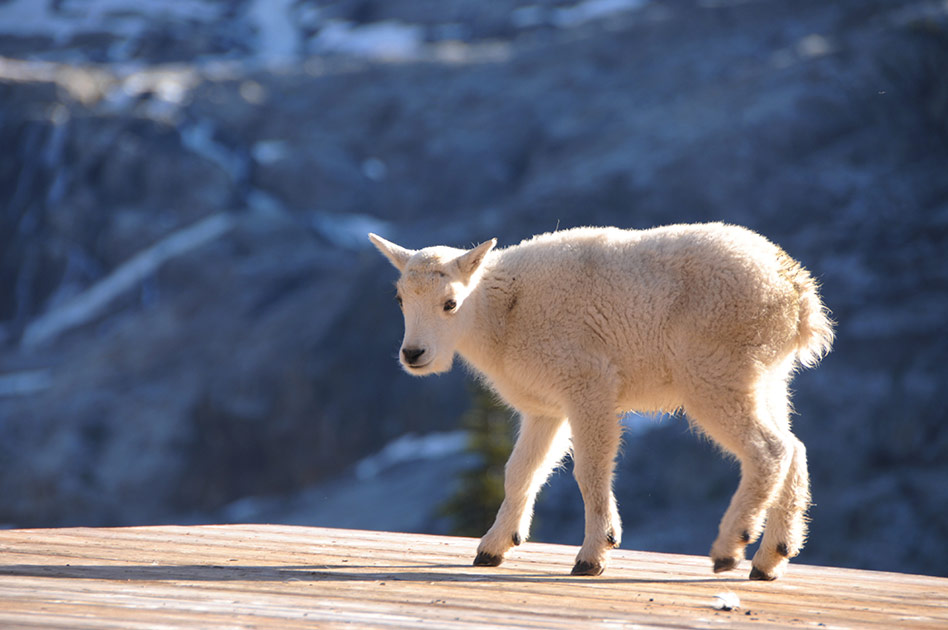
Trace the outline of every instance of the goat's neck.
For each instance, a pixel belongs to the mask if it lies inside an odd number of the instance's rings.
[[[458,352],[464,359],[478,370],[489,376],[496,374],[500,368],[505,344],[507,316],[512,295],[510,282],[506,275],[492,267],[485,270],[479,281],[477,286],[468,298],[473,312],[473,317],[467,333],[463,336],[458,345]]]

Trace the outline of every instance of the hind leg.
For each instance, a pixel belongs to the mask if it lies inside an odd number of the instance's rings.
[[[556,419],[523,415],[516,443],[505,468],[505,497],[492,526],[480,541],[474,566],[498,566],[506,553],[512,546],[521,544],[528,536],[533,513],[533,507],[537,493],[557,465],[561,462],[570,445],[570,431],[565,419]]]
[[[787,443],[792,450],[790,467],[775,502],[768,510],[766,528],[760,547],[753,558],[751,579],[772,580],[782,574],[790,558],[795,557],[803,546],[806,534],[806,521],[805,514],[810,502],[809,485],[805,448],[802,442],[790,433],[790,408],[787,381],[787,369],[777,369],[772,374],[769,387],[762,389],[774,426],[785,433]]]
[[[770,415],[756,404],[755,397],[748,395],[711,408],[706,404],[687,411],[706,434],[739,459],[741,470],[741,481],[719,525],[719,532],[710,553],[715,573],[735,568],[744,557],[745,547],[756,540],[764,529],[765,515],[783,486],[793,458],[794,447],[789,434],[774,427]]]
[[[782,574],[789,560],[797,555],[802,547],[806,536],[806,511],[810,504],[809,481],[807,469],[805,447],[796,437],[790,435],[790,441],[793,446],[793,456],[788,474],[776,500],[768,511],[766,528],[760,547],[753,557],[751,579],[774,580]]]

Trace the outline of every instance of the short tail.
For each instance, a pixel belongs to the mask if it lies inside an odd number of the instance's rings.
[[[806,269],[797,264],[793,282],[798,292],[800,305],[796,351],[798,360],[803,367],[814,367],[830,351],[835,337],[834,328],[834,323],[829,316],[829,311],[822,302],[819,295],[819,286]]]

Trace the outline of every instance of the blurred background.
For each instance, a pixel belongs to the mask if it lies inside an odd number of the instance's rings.
[[[747,225],[777,242],[821,279],[825,301],[840,324],[833,354],[795,379],[795,431],[808,446],[813,492],[811,539],[798,562],[948,575],[948,332],[948,3],[944,0],[271,0],[0,0],[0,523],[10,527],[230,522],[270,522],[478,535],[494,500],[513,421],[459,369],[445,376],[413,380],[395,363],[403,325],[393,300],[395,272],[365,239],[370,230],[411,248],[440,243],[466,247],[495,235],[506,246],[539,232],[591,223],[637,228],[677,222],[720,220]],[[685,418],[630,418],[616,483],[628,548],[706,554],[738,478],[738,469],[688,428]],[[583,506],[567,463],[540,496],[533,540],[580,544]]]

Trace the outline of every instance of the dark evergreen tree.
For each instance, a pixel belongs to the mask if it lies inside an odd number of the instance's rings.
[[[477,537],[483,535],[491,525],[504,496],[504,467],[512,449],[513,439],[513,427],[512,412],[498,401],[494,395],[479,384],[472,387],[472,404],[462,420],[462,425],[468,432],[467,452],[476,455],[476,463],[460,475],[457,490],[440,508],[440,513],[451,521],[451,532],[456,535]]]

